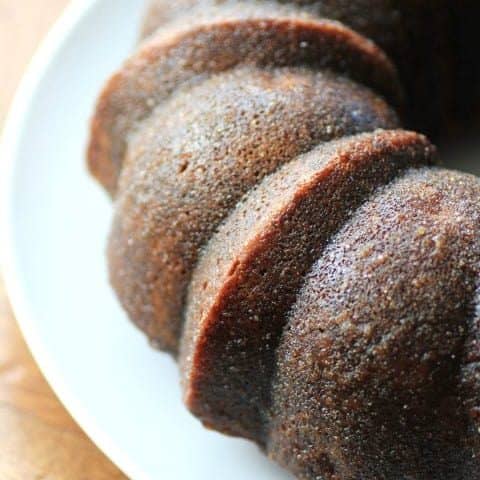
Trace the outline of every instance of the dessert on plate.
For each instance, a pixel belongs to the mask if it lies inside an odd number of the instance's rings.
[[[480,65],[475,48],[475,18],[480,8],[474,1],[317,0],[305,1],[234,0],[151,1],[138,49],[104,87],[93,118],[88,159],[91,172],[112,196],[115,211],[108,249],[111,282],[126,312],[156,347],[174,355],[180,363],[185,404],[207,427],[256,442],[268,455],[301,479],[350,480],[480,480],[480,179],[438,166],[437,150],[423,134],[442,144],[469,130],[480,117]]]

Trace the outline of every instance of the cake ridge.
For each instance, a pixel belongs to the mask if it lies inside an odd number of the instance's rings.
[[[145,119],[160,102],[166,100],[179,85],[195,81],[210,73],[220,72],[244,63],[267,67],[304,65],[313,69],[331,68],[383,93],[396,107],[401,107],[403,95],[395,67],[382,50],[368,40],[342,24],[325,19],[309,20],[273,17],[223,21],[200,25],[181,33],[178,38],[166,43],[164,38],[148,40],[108,83],[100,96],[91,129],[91,141],[88,151],[89,165],[91,170],[113,196],[126,145],[126,139],[130,133],[131,124]],[[182,63],[189,67],[184,71],[176,72]],[[218,54],[228,47],[231,55]],[[180,50],[179,58],[175,61],[176,50]],[[229,43],[233,37],[238,37],[234,44]],[[217,64],[222,57],[226,64]],[[248,49],[238,52],[238,47]],[[163,35],[168,39],[168,31]],[[200,59],[194,58],[199,53]]]
[[[192,278],[186,309],[186,324],[182,336],[182,348],[180,358],[185,403],[204,423],[226,433],[258,440],[267,434],[265,422],[275,349],[288,314],[306,274],[331,237],[379,187],[399,177],[408,169],[435,163],[435,150],[425,138],[411,132],[378,130],[339,139],[319,146],[282,167],[263,180],[227,218],[205,249]],[[341,194],[350,191],[348,206],[338,205]],[[294,234],[296,218],[301,218],[302,234],[299,238]],[[249,300],[249,290],[256,289],[255,302]],[[248,380],[248,396],[241,388]],[[247,357],[243,356],[245,351],[257,352]],[[290,264],[289,258],[301,264]],[[282,201],[274,201],[281,193]],[[306,197],[310,203],[303,207]],[[277,188],[288,185],[283,191]],[[311,227],[304,226],[310,221]]]
[[[398,119],[384,101],[369,90],[331,72],[312,72],[308,69],[281,68],[270,70],[260,68],[242,67],[234,71],[221,73],[174,97],[147,122],[143,124],[143,129],[130,143],[129,153],[120,178],[120,190],[115,202],[117,211],[111,236],[109,252],[113,284],[131,317],[159,344],[176,353],[182,325],[182,312],[190,275],[199,253],[218,225],[248,190],[281,165],[321,143],[349,134],[398,126]],[[195,112],[191,110],[191,101],[197,102]],[[210,97],[215,89],[215,98]]]
[[[467,312],[475,292],[473,283],[480,276],[480,249],[477,239],[480,232],[480,221],[476,199],[480,193],[480,180],[472,176],[429,167],[411,172],[381,189],[340,231],[309,274],[292,313],[277,358],[277,373],[269,450],[274,458],[302,478],[316,478],[324,469],[323,460],[326,455],[339,478],[400,478],[400,474],[420,478],[465,479],[479,477],[473,453],[478,447],[478,432],[474,432],[465,401],[462,352],[469,329]],[[459,191],[466,195],[464,200],[456,204]],[[478,405],[478,390],[471,400]],[[323,394],[311,395],[313,387]],[[408,307],[416,301],[418,310]],[[405,216],[413,208],[415,213]]]

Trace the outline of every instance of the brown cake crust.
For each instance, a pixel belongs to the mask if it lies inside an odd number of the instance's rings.
[[[395,68],[385,54],[371,42],[341,24],[327,20],[310,21],[299,18],[277,17],[274,10],[270,16],[257,18],[217,20],[210,23],[201,23],[188,29],[177,27],[162,29],[144,43],[120,71],[111,78],[101,94],[91,128],[91,139],[88,155],[90,170],[111,194],[115,194],[118,178],[130,137],[141,128],[142,121],[148,118],[157,107],[181,87],[187,88],[203,81],[209,76],[230,70],[241,65],[264,68],[304,66],[316,71],[331,69],[370,87],[386,97],[395,106],[401,105],[403,96]]]
[[[246,192],[278,167],[323,142],[346,135],[382,128],[391,128],[399,125],[396,116],[385,103],[366,89],[331,73],[314,73],[308,70],[287,68],[271,70],[243,67],[205,80],[202,84],[173,96],[146,121],[137,135],[131,138],[130,146],[122,173],[109,249],[111,280],[125,308],[134,320],[158,346],[176,353],[182,325],[182,313],[188,284],[200,250],[229,212]]]
[[[267,411],[270,403],[270,383],[275,367],[275,353],[287,316],[306,275],[333,235],[366,199],[380,186],[388,183],[405,169],[432,163],[435,150],[424,137],[414,133],[392,130],[358,135],[327,143],[287,164],[265,180],[244,199],[209,243],[192,279],[186,311],[186,326],[182,339],[181,365],[186,403],[193,413],[207,425],[223,432],[253,439],[263,445],[268,431]]]
[[[152,0],[146,19],[143,35],[148,36],[168,23],[189,24],[192,18],[206,18],[221,15],[227,16],[229,11],[234,10],[248,15],[252,8],[266,9],[301,18],[337,20],[375,42],[393,61],[398,68],[402,83],[406,90],[406,126],[411,129],[417,129],[429,135],[435,140],[444,140],[448,136],[458,133],[458,127],[465,129],[465,123],[472,115],[457,100],[471,98],[474,94],[478,100],[479,89],[473,81],[480,77],[472,71],[477,71],[479,62],[474,57],[479,40],[475,24],[478,19],[479,8],[477,0],[280,0],[179,0],[172,2],[161,0]],[[464,73],[459,76],[460,69]]]
[[[115,215],[108,251],[111,281],[126,311],[157,347],[179,356],[186,404],[208,427],[251,439],[301,480],[480,480],[480,179],[431,166],[435,150],[423,136],[400,130],[400,120],[444,138],[451,126],[460,126],[478,101],[475,23],[468,17],[479,10],[472,1],[426,0],[154,0],[139,49],[110,80],[101,95],[92,124],[88,166],[114,199]]]
[[[270,455],[302,479],[320,478],[340,480],[416,479],[473,480],[480,478],[478,420],[471,402],[478,407],[478,347],[471,339],[478,338],[480,270],[480,181],[475,177],[450,171],[430,168],[410,171],[383,189],[357,211],[316,262],[294,307],[277,353],[272,426],[268,448]],[[465,381],[473,379],[472,368],[477,375],[474,385]]]

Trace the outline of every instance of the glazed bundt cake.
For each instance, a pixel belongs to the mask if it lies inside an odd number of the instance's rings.
[[[153,345],[174,355],[180,363],[185,404],[207,427],[252,440],[300,479],[351,480],[480,480],[480,213],[480,178],[437,167],[437,151],[424,136],[401,128],[419,128],[441,142],[466,129],[478,112],[480,61],[475,58],[470,17],[480,12],[475,2],[370,0],[279,1],[257,0],[155,0],[149,10],[138,50],[104,88],[93,119],[89,158],[90,169],[114,199],[115,213],[108,249],[111,282],[129,316],[148,336]]]

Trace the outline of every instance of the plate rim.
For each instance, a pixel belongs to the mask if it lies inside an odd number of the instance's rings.
[[[115,444],[108,435],[99,428],[94,420],[70,391],[40,339],[32,311],[17,274],[17,254],[14,242],[13,204],[14,192],[13,183],[24,127],[30,111],[30,107],[39,87],[53,60],[61,50],[65,41],[79,23],[93,12],[94,8],[101,0],[71,0],[42,41],[28,64],[11,103],[0,138],[0,265],[6,292],[15,318],[30,351],[42,374],[58,398],[77,424],[101,451],[128,477],[137,480],[147,480],[151,478],[123,452]]]

